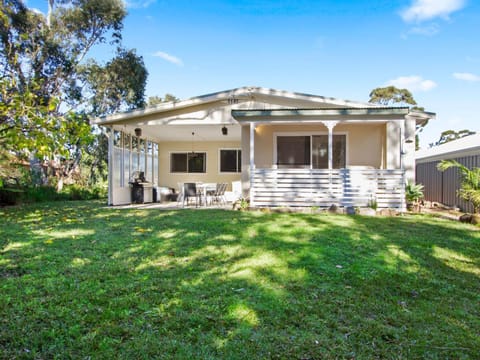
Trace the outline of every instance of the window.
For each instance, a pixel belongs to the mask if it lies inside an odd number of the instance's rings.
[[[301,167],[310,167],[316,169],[328,169],[328,135],[313,135],[309,136],[277,136],[277,163],[278,167],[290,168]],[[333,135],[332,152],[332,168],[337,169],[346,167],[346,135],[338,134]]]
[[[237,149],[220,149],[220,172],[241,172],[241,150]]]
[[[184,173],[206,173],[206,153],[196,153],[171,153],[170,160],[170,171],[173,173],[179,172]]]

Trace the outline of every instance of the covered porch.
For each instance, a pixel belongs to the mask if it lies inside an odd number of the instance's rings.
[[[364,109],[344,108],[340,109],[287,109],[265,110],[233,110],[232,115],[242,126],[242,149],[245,156],[244,167],[249,170],[242,173],[242,181],[249,184],[248,193],[252,207],[327,207],[334,205],[341,207],[373,207],[405,210],[405,189],[406,180],[414,179],[415,126],[416,119],[407,108],[374,108]]]
[[[229,200],[233,191],[241,193],[241,189],[235,188],[234,183],[241,183],[241,127],[237,124],[218,124],[192,123],[168,124],[154,123],[146,124],[137,122],[132,124],[116,124],[109,127],[107,132],[109,141],[109,205],[124,205],[138,202],[145,203],[180,200],[184,183],[195,183],[200,189],[202,184],[227,184],[226,192]],[[136,199],[134,187],[141,192],[140,200]]]

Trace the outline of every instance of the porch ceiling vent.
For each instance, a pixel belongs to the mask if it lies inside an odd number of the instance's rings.
[[[135,134],[137,137],[141,137],[142,133],[142,129],[140,128],[135,128],[134,130]]]
[[[223,126],[221,130],[223,135],[225,136],[228,135],[228,128],[225,126]]]

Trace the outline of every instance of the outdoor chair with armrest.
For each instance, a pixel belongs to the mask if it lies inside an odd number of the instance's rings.
[[[227,187],[227,183],[218,183],[216,186],[216,188],[211,197],[211,202],[215,201],[217,203],[226,203],[225,196],[225,192]]]
[[[185,202],[187,202],[187,206],[188,206],[190,197],[191,198],[195,198],[195,203],[197,208],[198,206],[200,195],[197,191],[196,184],[194,183],[184,183],[183,186],[183,206],[185,206]]]

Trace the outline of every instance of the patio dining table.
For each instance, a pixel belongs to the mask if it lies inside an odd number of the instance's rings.
[[[201,203],[203,200],[203,205],[206,207],[208,204],[208,198],[209,192],[215,192],[216,190],[217,184],[215,183],[196,183],[196,186],[197,190],[200,194]]]

